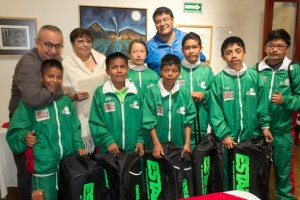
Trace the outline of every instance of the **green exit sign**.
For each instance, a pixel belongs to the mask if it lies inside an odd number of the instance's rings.
[[[202,13],[202,3],[186,2],[184,4],[184,12],[191,12]]]

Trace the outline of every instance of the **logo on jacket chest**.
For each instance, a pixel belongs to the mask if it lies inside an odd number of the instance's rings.
[[[45,120],[50,119],[49,110],[47,109],[43,109],[45,110],[41,110],[35,111],[36,119],[37,121],[41,121]]]
[[[234,91],[226,91],[224,92],[223,93],[223,97],[224,101],[233,100],[234,100]]]
[[[108,103],[104,103],[105,112],[115,112],[116,110],[115,106],[115,102],[106,102]]]

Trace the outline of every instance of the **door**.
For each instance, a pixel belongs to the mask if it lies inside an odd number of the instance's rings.
[[[266,40],[268,32],[274,29],[284,28],[291,36],[291,43],[290,50],[287,55],[288,59],[300,61],[300,0],[265,0],[264,26],[263,33],[262,56],[265,57],[266,55],[264,51],[264,45],[265,47],[264,41]]]

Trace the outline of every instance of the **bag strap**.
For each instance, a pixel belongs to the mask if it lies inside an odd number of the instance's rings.
[[[201,136],[200,121],[199,103],[200,102],[195,102],[197,114],[196,112],[196,118],[194,118],[194,130],[195,136],[194,134],[195,138],[195,145],[197,145],[201,143]]]
[[[291,90],[293,95],[294,93],[293,84],[292,86],[293,82],[291,74],[291,69],[290,71],[291,65],[296,64],[292,61],[291,61],[288,66],[288,74]]]

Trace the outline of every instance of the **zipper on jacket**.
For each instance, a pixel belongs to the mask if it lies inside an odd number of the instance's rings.
[[[240,112],[240,118],[241,116],[240,123],[241,127],[237,142],[240,143],[240,139],[243,129],[243,107],[242,100],[241,87],[240,78],[241,77],[237,76],[238,80],[238,86],[239,96]]]
[[[56,118],[58,129],[58,142],[60,149],[60,158],[62,158],[63,154],[63,150],[61,142],[61,136],[60,123],[58,115],[58,112],[56,103],[54,100],[54,105]]]
[[[269,96],[269,101],[271,101],[273,87],[274,83],[275,72],[276,71],[272,70],[272,75],[270,87]]]
[[[125,149],[125,121],[124,106],[124,102],[121,102],[121,107],[122,121],[122,148]]]
[[[141,71],[138,72],[139,76],[139,85],[141,89],[142,87],[142,82]]]
[[[169,118],[169,124],[168,137],[168,141],[171,141],[171,129],[172,125],[171,127],[172,120],[171,116],[172,104],[172,94],[170,94],[169,97],[169,114],[168,112]]]
[[[193,71],[192,73],[193,69],[194,68],[190,68],[190,91],[193,92]]]

